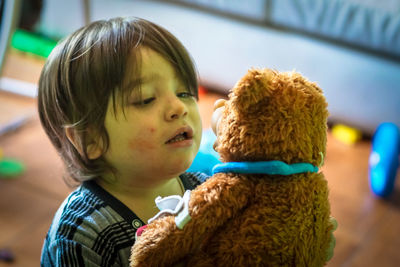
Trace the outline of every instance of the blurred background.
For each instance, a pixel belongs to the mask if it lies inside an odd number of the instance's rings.
[[[36,113],[37,82],[46,57],[61,38],[92,21],[119,16],[135,16],[145,18],[165,27],[181,40],[193,57],[198,67],[201,87],[200,105],[204,130],[209,128],[213,102],[219,98],[225,98],[238,79],[251,67],[266,67],[284,71],[296,70],[316,83],[324,90],[329,106],[328,154],[323,169],[331,189],[332,214],[339,222],[339,228],[335,233],[337,240],[335,255],[328,266],[398,266],[400,262],[400,194],[398,173],[400,140],[398,128],[400,124],[400,2],[395,0],[195,0],[145,1],[131,0],[0,0],[0,232],[0,266],[38,266],[41,245],[56,209],[71,190],[62,181],[63,169],[62,164],[41,128]]]

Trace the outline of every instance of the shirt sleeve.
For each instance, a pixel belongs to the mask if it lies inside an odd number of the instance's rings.
[[[41,267],[56,266],[64,267],[91,266],[103,266],[103,258],[98,254],[88,247],[75,241],[64,239],[56,239],[48,248],[48,257],[42,257]],[[49,256],[53,254],[53,258]]]

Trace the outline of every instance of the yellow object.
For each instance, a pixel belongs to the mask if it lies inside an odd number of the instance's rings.
[[[354,128],[350,127],[340,124],[333,126],[332,131],[333,136],[338,140],[346,144],[351,145],[355,143],[361,139],[362,135],[362,133],[358,130]]]
[[[1,148],[0,149],[0,161],[3,157],[3,152]]]

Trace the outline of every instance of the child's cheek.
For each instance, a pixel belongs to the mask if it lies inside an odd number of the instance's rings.
[[[151,150],[156,149],[157,146],[155,140],[156,129],[154,128],[148,128],[136,134],[136,136],[130,140],[129,145],[130,149],[137,151],[146,153],[147,151]]]

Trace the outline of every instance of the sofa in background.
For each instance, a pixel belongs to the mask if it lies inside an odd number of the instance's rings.
[[[368,134],[372,134],[380,123],[390,121],[400,126],[400,2],[395,0],[223,0],[216,1],[208,0],[143,1],[135,0],[91,0],[90,5],[90,20],[104,19],[116,16],[136,16],[148,19],[167,28],[181,40],[191,53],[197,64],[201,82],[206,87],[225,93],[252,67],[268,67],[283,71],[296,69],[312,81],[316,81],[325,92],[329,104],[330,120],[358,128]],[[68,6],[62,0],[46,0],[41,21],[38,30],[50,36],[62,36],[72,31],[85,21],[70,14],[82,14],[82,10],[67,10],[72,7],[81,8],[80,1],[68,1]]]

